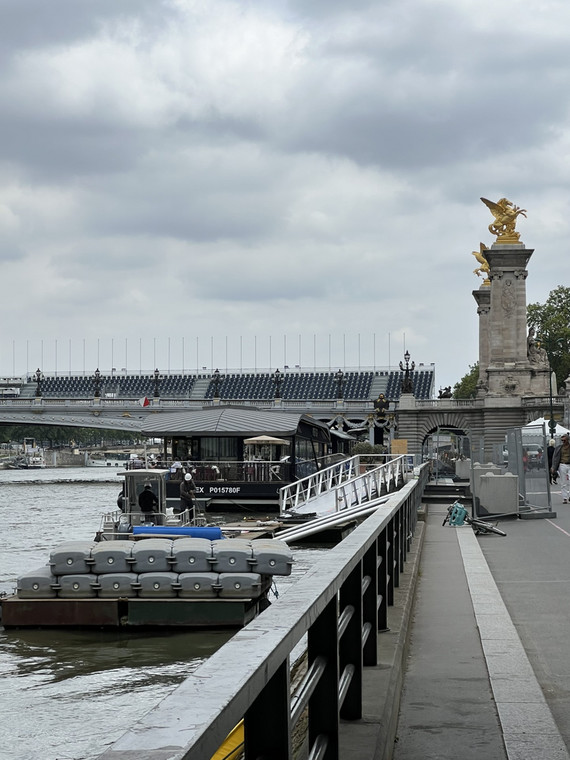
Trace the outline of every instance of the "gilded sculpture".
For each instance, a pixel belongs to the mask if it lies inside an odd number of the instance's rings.
[[[472,271],[477,275],[485,278],[483,282],[483,286],[490,286],[491,284],[489,277],[490,268],[487,259],[484,257],[483,252],[486,248],[485,243],[480,243],[480,251],[472,251],[472,256],[473,254],[479,263],[481,265]]]
[[[482,197],[481,200],[490,210],[494,217],[495,221],[489,225],[488,229],[493,234],[497,236],[496,244],[516,244],[520,242],[520,233],[515,230],[516,220],[519,215],[526,217],[526,210],[515,205],[506,198],[502,198],[496,203]]]

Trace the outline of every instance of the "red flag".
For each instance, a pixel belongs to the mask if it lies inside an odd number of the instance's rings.
[[[149,399],[145,396],[145,397],[140,398],[138,403],[143,407],[150,405],[150,403]]]

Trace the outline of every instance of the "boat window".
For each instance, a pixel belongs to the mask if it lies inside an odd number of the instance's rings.
[[[237,459],[238,449],[238,439],[234,437],[203,437],[200,442],[201,444],[200,458],[203,460],[228,460]]]

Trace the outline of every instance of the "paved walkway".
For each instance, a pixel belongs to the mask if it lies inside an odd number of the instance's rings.
[[[537,651],[536,632],[522,626],[525,649],[510,615],[538,624],[545,600],[538,612],[537,603],[544,595],[545,571],[540,575],[539,545],[550,546],[560,535],[560,556],[566,561],[570,531],[548,520],[524,521],[513,519],[501,524],[512,539],[492,535],[476,536],[470,527],[441,527],[448,506],[429,504],[424,525],[420,524],[389,617],[390,631],[379,635],[379,665],[365,670],[363,719],[341,725],[341,760],[481,760],[570,760],[562,735],[570,694],[566,663],[556,683],[554,710],[558,725],[544,696],[552,691],[549,663],[555,663],[566,651],[569,632],[565,622],[569,614],[562,601],[558,612],[550,610],[549,624],[559,624],[555,647],[546,631],[542,635],[550,644],[546,665]],[[542,561],[549,566],[552,580],[562,572],[554,560],[543,556]],[[525,552],[533,551],[534,564],[530,573],[524,573]],[[542,582],[527,589],[529,578]],[[503,596],[511,603],[508,611]],[[489,554],[492,574],[485,555]]]
[[[568,753],[517,632],[484,557],[480,542],[505,542],[509,539],[487,534],[478,539],[470,527],[453,528],[441,526],[446,508],[429,506],[414,617],[411,629],[410,657],[404,683],[394,760],[409,760],[419,758],[485,758],[501,760],[568,760]]]

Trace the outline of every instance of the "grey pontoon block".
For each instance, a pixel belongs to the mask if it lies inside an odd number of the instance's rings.
[[[219,573],[219,598],[255,598],[260,595],[262,586],[260,574],[255,573]]]
[[[124,573],[115,573],[103,574],[98,577],[98,581],[96,585],[98,597],[103,598],[132,597],[137,597],[137,591],[136,585],[139,577],[133,573]]]
[[[17,579],[17,596],[22,599],[43,598],[55,598],[57,595],[57,583],[58,579],[52,573],[49,565],[45,565],[34,570],[30,571]]]
[[[136,542],[132,547],[132,559],[131,570],[136,573],[159,572],[165,572],[171,570],[172,550],[172,540],[164,538],[145,538]]]
[[[92,598],[97,596],[96,584],[97,582],[97,575],[91,574],[83,574],[67,575],[59,577],[59,585],[58,598]]]
[[[50,553],[49,564],[53,574],[58,576],[62,575],[86,573],[91,573],[89,562],[92,550],[97,544],[93,541],[71,541],[54,548]]]
[[[96,574],[119,573],[129,573],[132,565],[132,546],[130,542],[114,541],[105,541],[97,544],[92,550],[91,559],[87,561],[92,573]]]
[[[251,571],[254,561],[252,546],[251,542],[247,540],[235,538],[221,541],[216,541],[212,543],[213,561],[212,570],[222,573],[228,572],[247,573]]]
[[[178,573],[168,572],[148,572],[139,574],[137,582],[132,586],[138,590],[138,597],[142,597],[149,598],[154,597],[169,598],[176,597],[177,593],[178,577]]]
[[[219,582],[219,577],[217,573],[211,572],[191,572],[189,573],[180,573],[178,577],[178,596],[181,598],[216,598],[218,594]]]
[[[206,573],[211,571],[213,564],[212,542],[209,539],[188,537],[190,538],[181,538],[174,541],[172,549],[172,570],[179,573],[186,573],[193,572]]]
[[[261,574],[288,576],[291,574],[291,569],[294,561],[291,549],[285,542],[277,539],[260,539],[252,542],[253,553],[255,561],[252,569]]]

